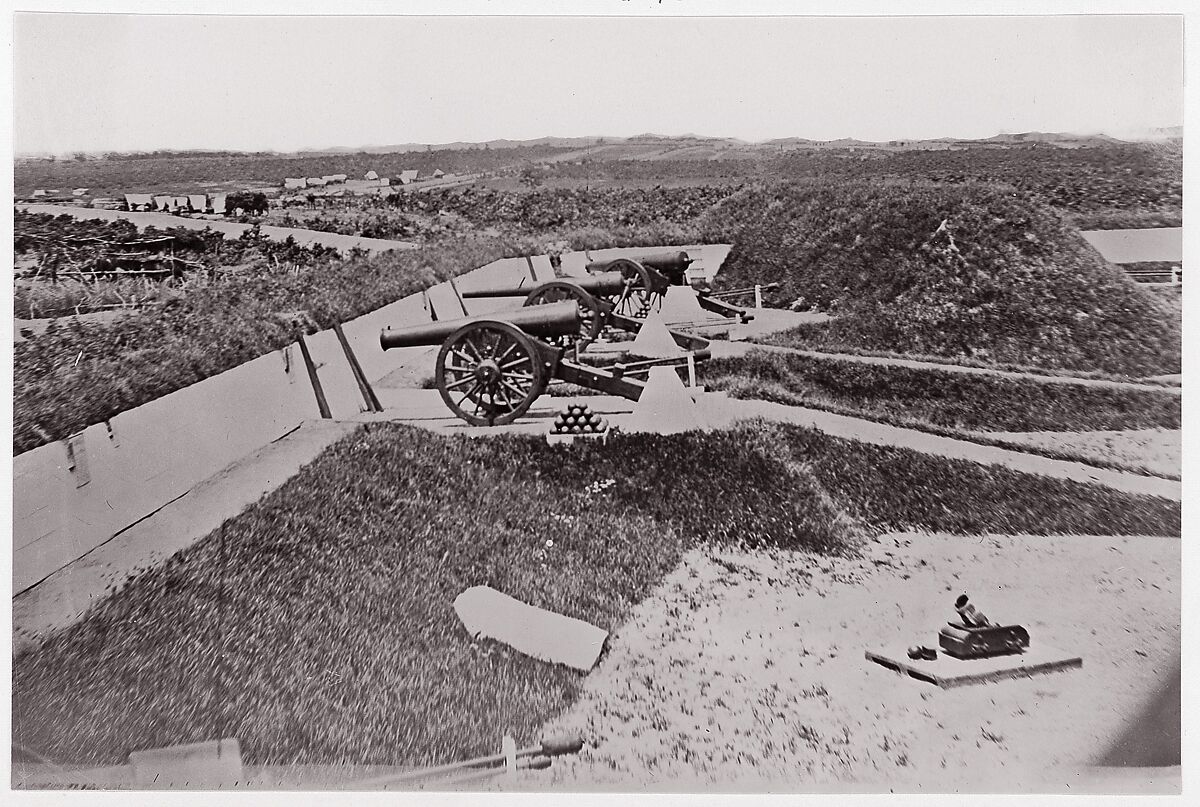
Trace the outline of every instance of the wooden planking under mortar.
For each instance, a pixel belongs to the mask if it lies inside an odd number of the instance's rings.
[[[1081,667],[1083,659],[1043,646],[1033,646],[1024,653],[982,659],[960,660],[939,651],[936,660],[915,660],[908,658],[906,648],[889,648],[883,652],[865,651],[866,658],[885,667],[945,689],[962,686],[1030,676]]]

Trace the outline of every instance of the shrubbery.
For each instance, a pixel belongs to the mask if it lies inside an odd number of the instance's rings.
[[[1164,308],[1093,251],[1057,214],[1001,186],[974,184],[891,183],[887,184],[805,182],[754,187],[717,204],[701,224],[717,237],[735,244],[717,280],[725,288],[777,281],[782,287],[769,298],[775,305],[801,304],[833,312],[837,319],[811,333],[825,347],[849,346],[1055,368],[1072,368],[1138,375],[1178,371],[1180,356],[1179,328]]]

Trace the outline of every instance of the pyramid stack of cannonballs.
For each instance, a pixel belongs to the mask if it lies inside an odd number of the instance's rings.
[[[595,413],[590,411],[586,404],[575,404],[569,406],[556,416],[550,434],[562,435],[603,434],[608,430],[609,425],[606,419]]]

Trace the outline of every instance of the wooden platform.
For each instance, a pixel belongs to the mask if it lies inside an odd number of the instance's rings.
[[[888,648],[883,652],[865,651],[866,658],[883,666],[916,679],[934,684],[944,689],[962,686],[1030,676],[1081,667],[1083,659],[1042,645],[1032,647],[1024,653],[974,660],[961,660],[945,654],[939,648],[937,658],[931,661],[909,659],[906,648]]]

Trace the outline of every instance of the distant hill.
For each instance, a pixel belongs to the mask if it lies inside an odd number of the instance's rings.
[[[657,146],[654,159],[671,159],[671,151],[704,147],[717,150],[708,159],[719,158],[727,150],[731,156],[747,157],[761,151],[777,151],[781,149],[905,149],[1021,146],[1044,144],[1070,148],[1093,147],[1130,142],[1163,141],[1183,138],[1183,126],[1143,129],[1119,138],[1104,134],[1081,134],[1048,132],[1003,133],[980,139],[946,137],[919,139],[895,139],[887,141],[864,141],[852,138],[817,140],[800,137],[787,137],[755,142],[729,137],[716,137],[692,134],[670,135],[646,133],[629,137],[614,136],[544,137],[523,140],[497,139],[483,142],[411,143],[303,149],[289,154],[274,152],[253,152],[281,156],[312,156],[354,154],[385,154],[440,151],[494,150],[539,147],[574,149],[589,149],[618,146]],[[220,150],[187,149],[174,151],[160,150],[161,154],[219,154],[252,153]],[[63,158],[75,155],[54,155],[44,152],[24,152],[16,155],[17,160],[46,159],[52,156]],[[85,154],[95,159],[102,155],[99,151]]]

